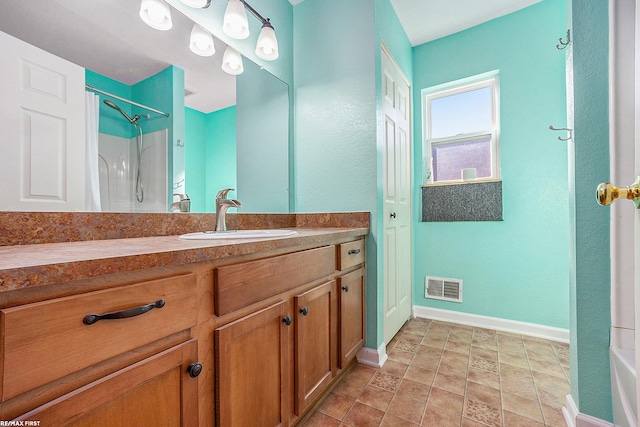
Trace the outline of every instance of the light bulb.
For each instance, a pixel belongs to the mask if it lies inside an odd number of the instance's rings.
[[[169,30],[172,26],[171,13],[168,5],[160,0],[141,0],[140,17],[145,23],[153,28],[164,31]]]
[[[244,71],[242,57],[239,52],[229,46],[227,46],[223,55],[222,68],[226,73],[233,75],[239,75]]]
[[[262,59],[267,60],[273,60],[277,59],[279,55],[277,39],[273,28],[268,21],[264,24],[258,37],[256,48],[256,55]]]
[[[215,53],[215,49],[214,42],[212,34],[197,24],[194,24],[191,32],[190,39],[190,50],[194,53],[201,56],[211,56]]]
[[[223,31],[229,36],[236,39],[246,39],[249,35],[249,25],[245,9],[243,3],[239,0],[230,0],[225,11],[223,23]]]

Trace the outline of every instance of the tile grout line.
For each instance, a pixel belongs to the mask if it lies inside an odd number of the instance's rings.
[[[378,409],[382,414],[379,423],[394,422],[389,420],[402,420],[413,425],[415,419],[421,426],[425,422],[436,382],[439,375],[445,375],[443,386],[443,390],[457,395],[461,391],[460,387],[446,380],[451,375],[458,377],[456,373],[449,373],[445,374],[442,370],[446,351],[457,354],[464,354],[463,349],[468,354],[462,400],[462,406],[458,426],[464,425],[465,413],[469,398],[469,383],[474,382],[470,378],[472,368],[486,374],[493,374],[491,366],[482,363],[485,359],[483,350],[492,351],[495,347],[496,355],[498,387],[500,395],[499,422],[500,427],[505,427],[505,391],[501,363],[510,366],[511,356],[518,357],[519,352],[501,351],[501,342],[507,345],[516,343],[511,341],[506,335],[503,342],[498,331],[481,328],[469,327],[470,336],[464,340],[464,347],[460,346],[463,335],[456,335],[456,339],[452,341],[455,325],[448,322],[434,323],[431,319],[426,325],[421,323],[415,327],[403,329],[390,343],[388,354],[396,352],[398,360],[389,358],[395,363],[407,366],[399,378],[394,375],[397,371],[398,366],[392,366],[388,373],[382,372],[382,368],[373,368],[370,377],[365,381],[361,390],[353,397],[343,395],[352,399],[340,421],[336,419],[340,426],[347,426],[346,421],[349,415],[357,403]],[[546,357],[541,347],[539,351],[535,345],[535,339],[528,348],[525,337],[517,333],[517,343],[523,351],[522,361],[526,363],[535,394],[538,409],[541,413],[542,426],[549,427],[553,426],[554,414],[550,412],[548,417],[545,413],[537,381],[533,375],[534,371],[531,361],[530,350],[540,354],[540,358]],[[422,362],[418,359],[430,359],[433,363],[438,356],[437,362],[434,366],[432,378],[424,383],[420,378],[420,373],[414,373],[410,376],[417,379],[417,383],[430,386],[424,402],[412,394],[408,395],[399,395],[400,387],[404,381],[415,382],[408,375],[410,368],[431,370],[423,367]],[[390,393],[390,399],[384,410],[380,410],[377,406],[367,404],[363,401],[359,401],[368,387],[383,390]],[[398,397],[425,404],[420,414],[413,412],[417,417],[405,417],[401,412],[395,413],[391,412],[392,404]],[[560,353],[564,351],[562,346],[554,346],[550,340],[541,340],[545,345],[551,347],[551,353],[556,364],[562,370],[562,379],[569,383],[566,371],[562,368]],[[373,384],[374,378],[379,374],[384,374],[398,379],[393,390]],[[482,426],[497,426],[489,419],[482,421],[475,418],[468,418],[468,420]],[[454,413],[447,409],[431,405],[431,408],[439,412]],[[480,352],[476,368],[473,359],[474,349]],[[485,380],[478,378],[480,386],[494,388]],[[537,423],[536,419],[516,413],[518,417]],[[419,354],[422,347],[428,347],[423,357]],[[482,334],[483,330],[491,333],[491,339],[487,340],[489,334]],[[523,395],[518,394],[514,395],[524,399],[532,400]],[[547,374],[542,371],[535,371],[554,377],[558,376],[554,374]],[[474,346],[474,339],[480,340],[478,344]],[[519,377],[514,377],[511,381],[518,381]],[[536,359],[536,363],[545,361]],[[405,342],[412,344],[409,348]],[[507,360],[502,359],[508,355]],[[400,339],[404,335],[406,339]],[[516,363],[514,367],[520,367]],[[448,351],[447,345],[451,347]],[[438,352],[431,352],[430,349]],[[457,373],[459,369],[454,369]],[[334,417],[325,413],[329,417]]]

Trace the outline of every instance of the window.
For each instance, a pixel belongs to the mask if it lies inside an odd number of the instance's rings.
[[[426,181],[435,183],[462,180],[462,169],[468,169],[464,179],[500,179],[498,132],[498,89],[497,72],[490,75],[484,75],[423,90]]]

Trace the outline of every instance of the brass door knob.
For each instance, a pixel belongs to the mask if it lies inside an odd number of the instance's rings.
[[[608,182],[599,184],[596,191],[596,197],[597,201],[600,205],[605,206],[612,204],[616,199],[628,199],[633,201],[636,208],[640,208],[640,177],[639,175],[630,186],[621,188],[616,187]]]

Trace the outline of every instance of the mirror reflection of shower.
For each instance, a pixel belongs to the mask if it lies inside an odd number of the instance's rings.
[[[136,198],[141,204],[144,200],[144,188],[141,173],[141,161],[143,145],[143,133],[142,128],[138,121],[141,117],[140,115],[136,114],[132,117],[125,113],[123,110],[110,100],[104,100],[103,102],[108,106],[118,111],[133,125],[136,131],[136,183],[135,192]],[[147,120],[149,117],[147,114]]]
[[[92,185],[87,187],[88,198],[95,201],[95,194],[98,198],[97,210],[104,212],[166,212],[169,208],[169,181],[168,176],[169,146],[168,141],[172,122],[168,114],[118,95],[103,91],[87,84],[88,91],[102,94],[104,98],[97,100],[87,95],[88,111],[86,117],[88,133],[87,138],[87,146],[92,147],[95,138],[97,147],[97,190],[93,190],[92,171],[87,170],[88,180]],[[154,114],[143,114],[144,109]],[[93,210],[94,205],[87,208]]]

